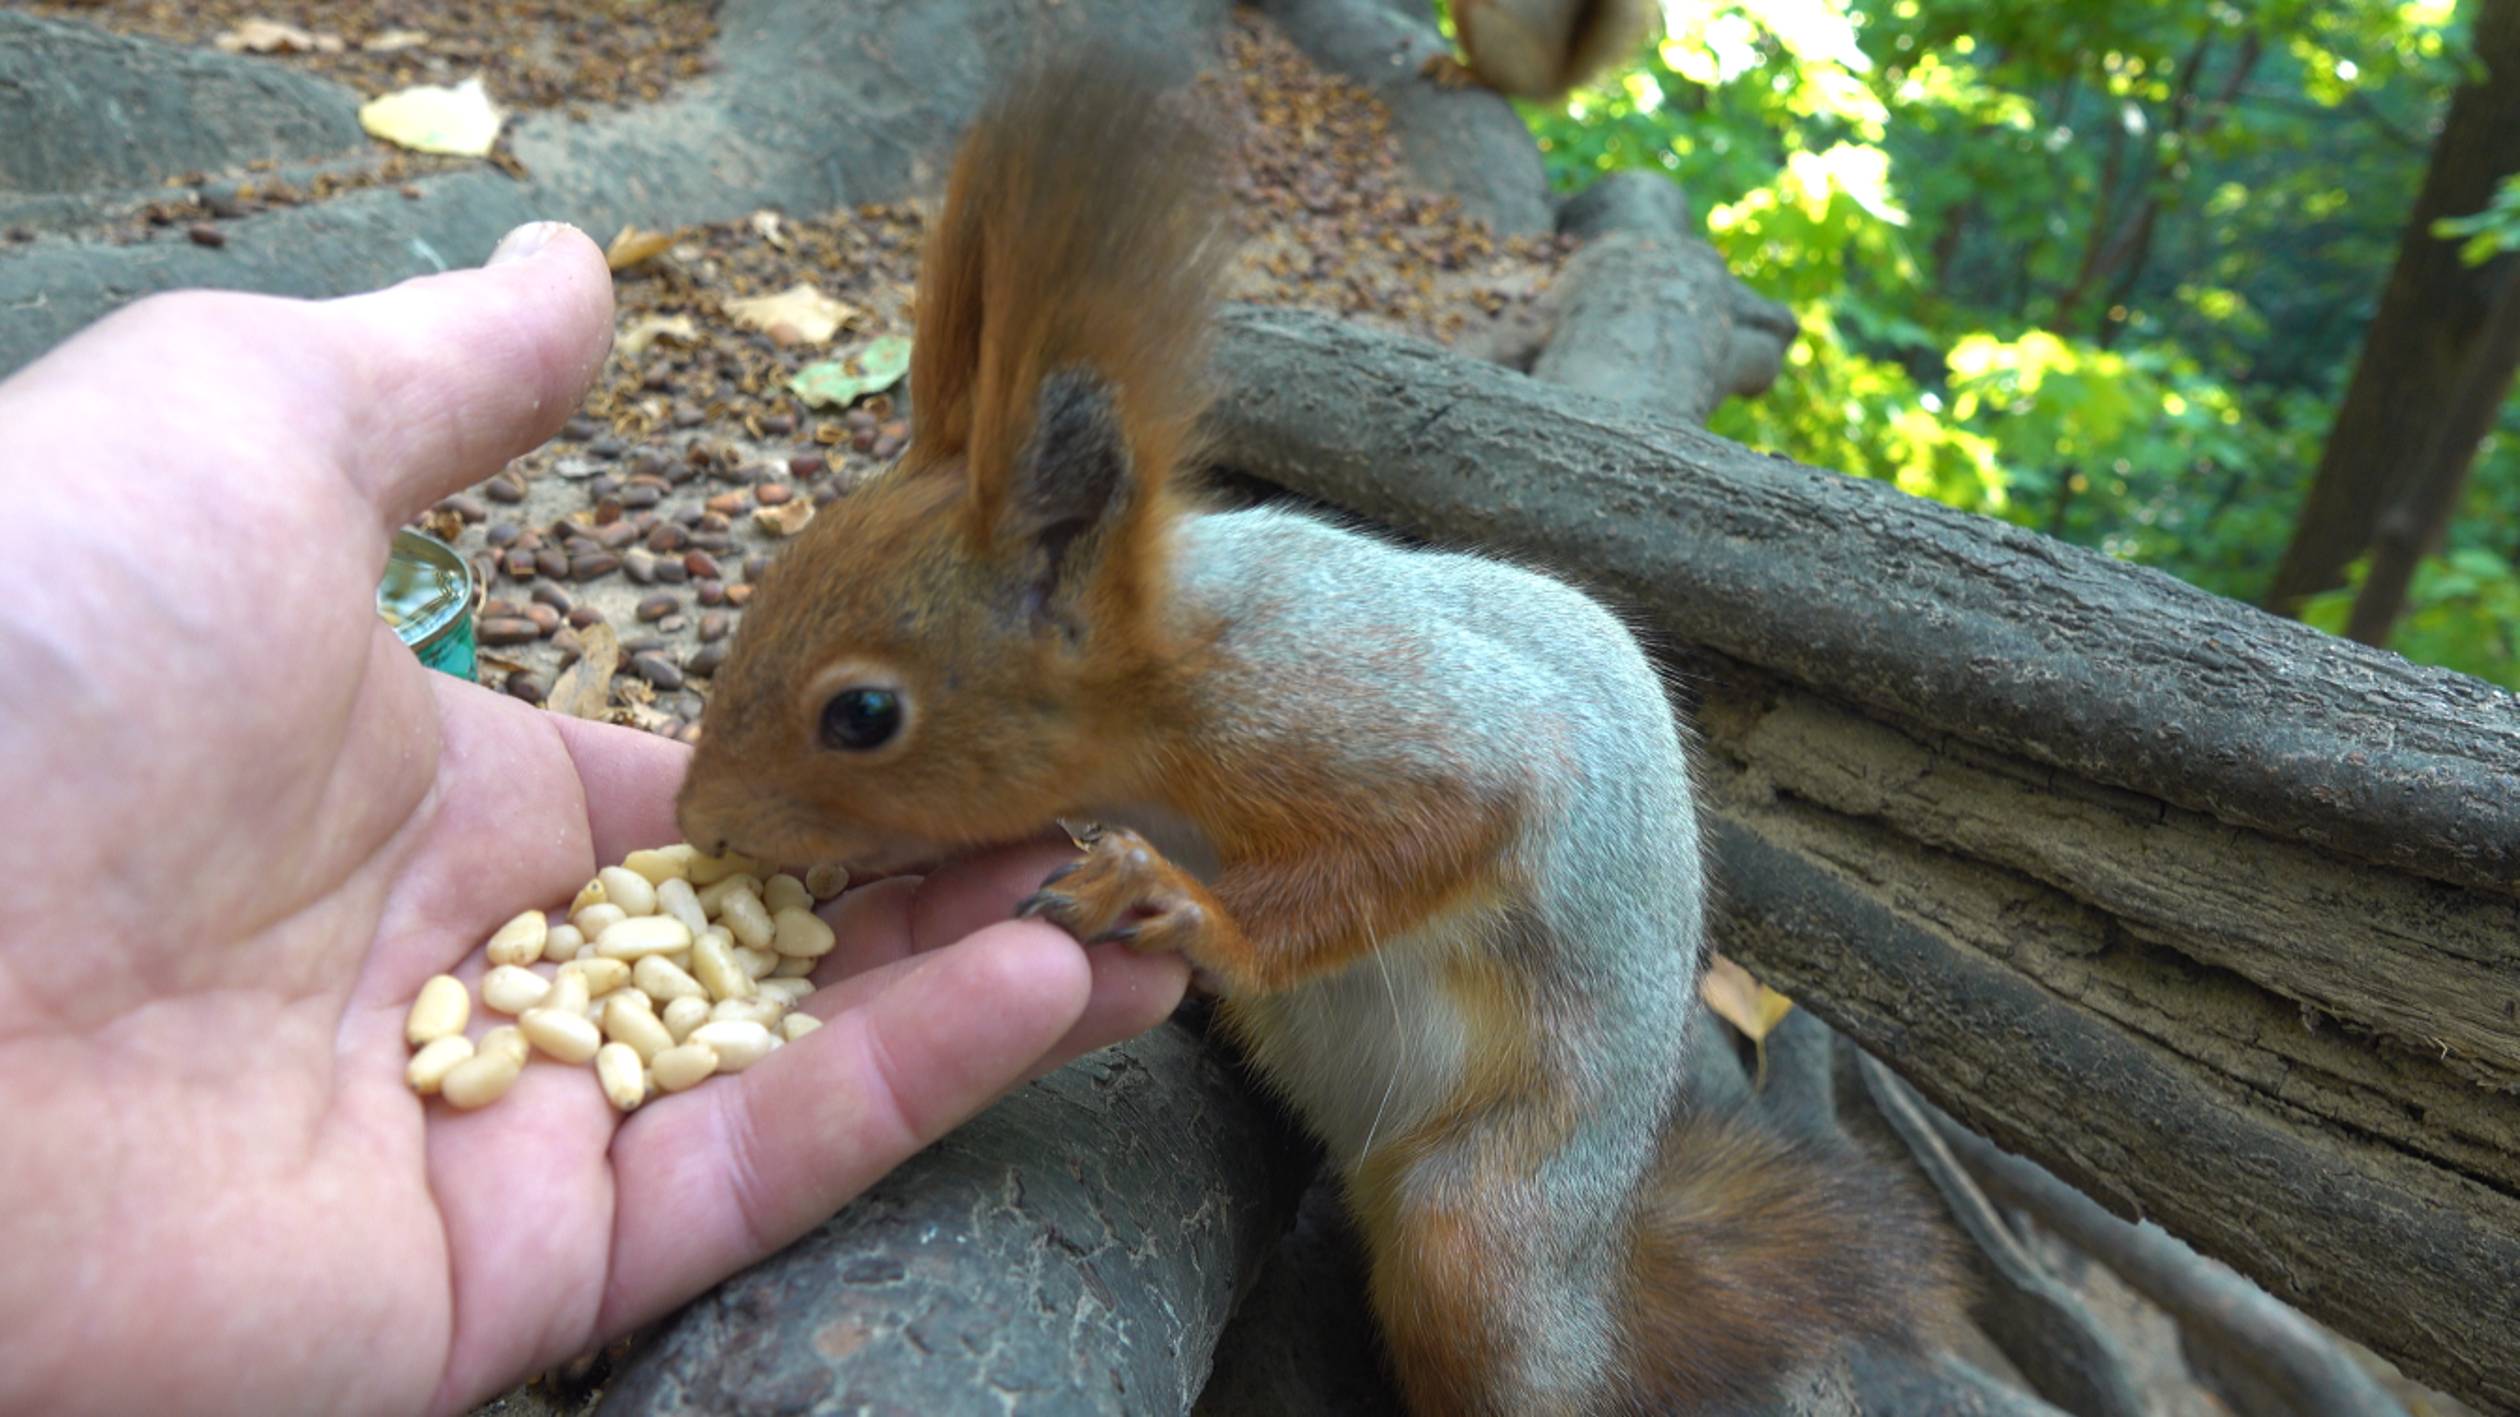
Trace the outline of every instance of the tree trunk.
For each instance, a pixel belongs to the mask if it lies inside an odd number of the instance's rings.
[[[2481,441],[2491,426],[2520,366],[2520,254],[2505,253],[2487,265],[2495,285],[2475,354],[2458,386],[2452,392],[2441,424],[2423,450],[2411,485],[2383,517],[2375,535],[2370,566],[2354,603],[2347,633],[2363,643],[2384,647],[2401,611],[2416,564],[2439,548]]]
[[[2488,317],[2497,273],[2462,263],[2456,242],[2432,234],[2436,220],[2475,213],[2487,205],[2502,178],[2520,168],[2520,0],[2475,0],[2474,43],[2484,70],[2454,94],[2393,268],[2295,530],[2265,600],[2269,609],[2295,617],[2308,597],[2346,584],[2348,566],[2370,548],[2375,531],[2398,504],[2409,504],[2420,521],[2425,488],[2454,487],[2490,424],[2494,401],[2463,396],[2465,390],[2508,387],[2513,355],[2497,353]]]

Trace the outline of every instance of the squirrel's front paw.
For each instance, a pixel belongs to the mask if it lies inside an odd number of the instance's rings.
[[[1132,830],[1100,827],[1073,832],[1084,854],[1081,859],[1050,872],[1038,890],[1015,907],[1018,918],[1039,918],[1060,926],[1086,945],[1119,942],[1145,952],[1179,951],[1189,953],[1212,922],[1213,902],[1202,886]]]

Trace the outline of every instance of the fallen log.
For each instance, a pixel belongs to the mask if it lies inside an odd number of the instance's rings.
[[[1635,170],[1606,176],[1567,202],[1560,214],[1559,232],[1585,241],[1557,280],[1560,313],[1554,331],[1532,366],[1532,377],[1655,410],[1662,416],[1700,425],[1726,398],[1758,396],[1772,386],[1797,329],[1790,310],[1747,289],[1700,234],[1681,189],[1657,171]]]
[[[1717,885],[1717,945],[1804,1003],[1968,1125],[2127,1215],[2145,1216],[2429,1381],[2486,1405],[2520,1406],[2520,1098],[2520,700],[2489,685],[2320,634],[2162,576],[1859,480],[1763,456],[1670,419],[1296,311],[1236,311],[1227,318],[1213,431],[1219,465],[1422,538],[1489,549],[1560,569],[1635,612],[1675,668],[1702,730]]]
[[[1224,1054],[1182,1020],[1073,1064],[1013,1094],[890,1174],[813,1233],[686,1306],[624,1360],[605,1387],[600,1414],[858,1412],[949,1413],[1017,1403],[1027,1410],[1122,1414],[1187,1411],[1208,1377],[1213,1349],[1246,1277],[1292,1218],[1310,1162]]]

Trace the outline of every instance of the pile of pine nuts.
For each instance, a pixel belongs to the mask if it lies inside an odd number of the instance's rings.
[[[407,1082],[413,1091],[470,1111],[505,1096],[535,1051],[567,1065],[592,1064],[605,1097],[620,1111],[630,1112],[656,1092],[681,1092],[716,1074],[739,1072],[820,1024],[798,1008],[815,987],[806,976],[836,944],[834,932],[813,910],[846,886],[847,873],[818,867],[806,880],[780,872],[763,881],[761,865],[739,856],[710,857],[679,844],[632,853],[585,884],[557,924],[539,909],[522,912],[489,937],[478,996],[485,1009],[515,1019],[472,1038],[473,994],[455,974],[438,974],[422,986],[406,1018]]]

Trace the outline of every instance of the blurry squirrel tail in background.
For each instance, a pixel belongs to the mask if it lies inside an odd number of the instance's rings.
[[[1591,80],[1650,34],[1658,9],[1653,0],[1454,0],[1453,17],[1468,68],[1487,86],[1517,99],[1552,100]]]

